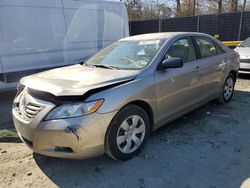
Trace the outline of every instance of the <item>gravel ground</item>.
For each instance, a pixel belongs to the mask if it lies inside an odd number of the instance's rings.
[[[154,132],[140,155],[127,162],[117,162],[103,156],[87,160],[70,160],[50,158],[35,154],[23,144],[19,143],[0,143],[0,187],[110,187],[162,187],[175,188],[179,187],[190,188],[235,188],[237,187],[246,188],[250,187],[250,104],[250,77],[244,76],[239,79],[236,86],[236,91],[233,99],[229,104],[221,105],[212,102],[181,118]],[[12,126],[9,110],[12,104],[6,99],[0,100],[1,104],[1,113],[0,115],[1,123],[7,122],[8,126]]]

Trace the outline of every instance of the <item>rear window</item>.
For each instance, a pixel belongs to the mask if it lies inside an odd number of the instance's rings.
[[[195,37],[195,39],[199,48],[201,57],[203,58],[212,56],[217,55],[217,51],[214,43],[211,39],[203,37]]]

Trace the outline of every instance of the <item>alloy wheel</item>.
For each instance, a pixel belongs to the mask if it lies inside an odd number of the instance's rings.
[[[229,100],[233,93],[234,86],[234,82],[233,78],[229,77],[226,81],[224,88],[224,98],[227,100]]]

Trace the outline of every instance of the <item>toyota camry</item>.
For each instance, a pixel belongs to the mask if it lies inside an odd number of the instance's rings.
[[[13,120],[18,133],[23,142],[35,152],[49,156],[67,158],[87,158],[105,154],[117,160],[127,160],[140,152],[151,132],[216,98],[222,103],[228,103],[232,97],[239,67],[239,54],[226,47],[218,40],[206,34],[183,32],[166,33],[148,34],[129,37],[117,41],[105,48],[83,63],[38,73],[21,79],[18,88],[18,92],[13,104]]]

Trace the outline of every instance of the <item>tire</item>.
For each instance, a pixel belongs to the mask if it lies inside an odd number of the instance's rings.
[[[229,74],[225,81],[223,85],[222,91],[219,98],[218,99],[219,102],[223,104],[228,103],[232,98],[234,93],[234,89],[236,80],[235,76],[231,73],[229,73]]]
[[[112,158],[118,160],[127,160],[131,158],[139,153],[143,147],[149,135],[150,131],[150,122],[149,118],[147,114],[141,107],[134,105],[127,105],[118,112],[113,119],[110,124],[106,134],[105,141],[105,153]]]

